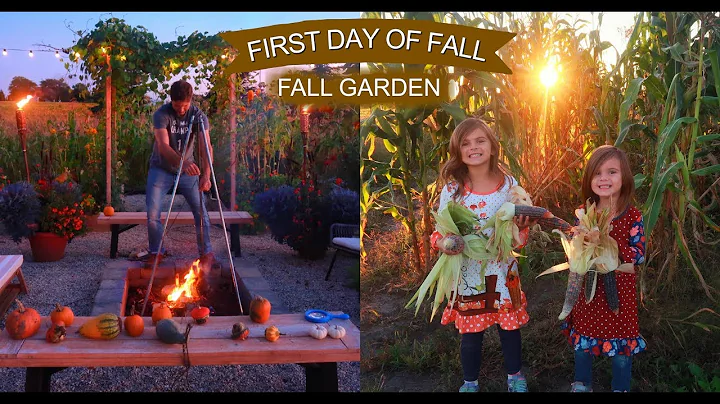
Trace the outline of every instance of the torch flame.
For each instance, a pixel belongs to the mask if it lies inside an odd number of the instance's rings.
[[[27,95],[26,99],[24,99],[15,104],[18,106],[16,107],[21,110],[25,104],[27,104],[32,97],[32,95]]]
[[[170,306],[173,307],[178,303],[188,301],[193,301],[198,299],[199,295],[196,289],[196,286],[200,279],[200,275],[201,271],[199,265],[199,260],[195,260],[188,272],[184,277],[184,281],[181,285],[178,275],[175,280],[176,285],[173,290],[168,294],[167,300]]]

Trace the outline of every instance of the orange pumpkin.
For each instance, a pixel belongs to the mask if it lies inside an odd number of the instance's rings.
[[[52,323],[46,332],[46,341],[52,343],[58,343],[65,340],[66,334],[66,330],[65,323],[61,321],[57,321]]]
[[[53,323],[58,323],[56,322],[62,321],[65,326],[71,326],[74,320],[74,314],[71,308],[67,306],[61,306],[60,303],[56,303],[56,307],[50,314],[50,318]]]
[[[249,311],[250,309],[250,317],[252,321],[260,324],[264,323],[269,319],[271,311],[271,303],[266,299],[260,295],[256,295],[251,301]]]
[[[109,205],[103,209],[103,214],[106,216],[113,216],[115,212],[113,207]]]
[[[12,339],[24,339],[32,336],[39,330],[41,323],[41,316],[34,308],[27,308],[17,299],[14,300],[18,306],[18,308],[7,316],[5,326],[7,331]]]
[[[159,321],[163,319],[172,319],[172,312],[169,307],[165,302],[162,302],[154,308],[152,314],[152,320],[154,325]]]
[[[135,337],[139,336],[143,333],[144,329],[144,322],[141,316],[135,313],[134,306],[131,307],[130,315],[127,316],[124,321],[124,325],[126,332],[129,336]]]

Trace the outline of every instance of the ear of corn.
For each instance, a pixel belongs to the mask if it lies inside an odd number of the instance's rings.
[[[565,300],[563,305],[562,310],[558,318],[559,320],[563,320],[569,315],[578,299],[579,295],[582,285],[584,274],[580,274],[569,270],[568,275],[568,285],[566,291]]]
[[[594,270],[589,270],[586,275],[585,280],[585,293],[586,303],[590,303],[593,299],[595,295],[598,277],[598,272]]]
[[[515,205],[515,216],[527,216],[533,219],[538,219],[538,224],[546,230],[550,230],[557,229],[565,233],[568,233],[572,227],[568,222],[555,216],[548,210],[544,208],[536,206]]]
[[[613,313],[618,314],[619,312],[619,299],[617,287],[616,282],[616,276],[614,271],[609,272],[609,273],[602,275],[607,302],[610,309]]]

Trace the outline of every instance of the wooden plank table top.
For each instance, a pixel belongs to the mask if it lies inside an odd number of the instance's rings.
[[[98,225],[127,224],[147,224],[147,212],[143,211],[141,212],[117,212],[111,216],[106,216],[101,212],[97,219]],[[232,224],[253,224],[253,217],[246,211],[224,211],[222,212],[225,223]],[[170,222],[176,224],[194,224],[193,212],[185,211],[179,212],[170,212]],[[208,213],[211,224],[218,224],[222,223],[221,217],[219,211],[209,211]],[[167,216],[167,212],[161,212],[161,221],[165,221]]]
[[[272,314],[266,324],[253,323],[248,316],[224,316],[212,317],[203,325],[192,324],[187,346],[190,365],[225,365],[344,362],[360,360],[360,330],[349,320],[333,319],[323,326],[340,325],[346,329],[346,336],[340,339],[326,338],[318,340],[308,336],[308,330],[316,324],[306,321],[303,313]],[[66,339],[59,343],[50,343],[45,340],[45,334],[50,324],[49,317],[43,317],[40,329],[34,336],[23,340],[13,340],[5,330],[0,335],[0,367],[103,367],[126,366],[181,366],[185,365],[182,344],[165,344],[157,338],[151,317],[144,317],[145,327],[143,334],[137,337],[129,337],[124,330],[113,340],[96,340],[86,338],[77,333],[80,326],[91,317],[76,317],[72,325],[68,327]],[[232,324],[242,321],[250,330],[248,338],[243,341],[231,339]],[[264,330],[271,325],[276,325],[282,334],[276,342],[270,342],[264,338]],[[189,317],[175,318],[183,327],[193,320]]]
[[[15,277],[16,273],[20,268],[23,262],[23,255],[0,255],[0,291]]]

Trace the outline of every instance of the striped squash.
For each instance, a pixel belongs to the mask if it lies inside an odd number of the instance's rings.
[[[108,340],[117,337],[120,333],[122,329],[122,319],[114,313],[104,313],[88,320],[80,327],[79,332],[82,336],[93,339],[104,339]]]

